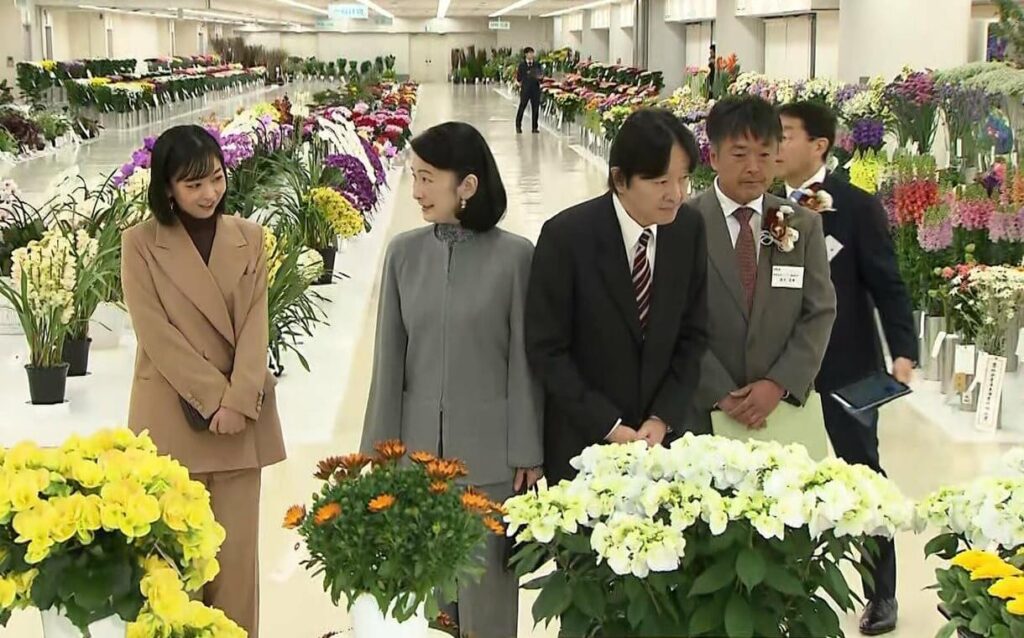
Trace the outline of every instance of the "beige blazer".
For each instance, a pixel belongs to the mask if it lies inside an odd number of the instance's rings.
[[[268,329],[267,269],[260,225],[235,217],[220,217],[208,267],[202,259],[182,225],[164,226],[152,218],[125,232],[122,238],[122,277],[125,300],[135,328],[138,344],[128,423],[137,432],[148,429],[160,452],[180,460],[193,474],[265,467],[286,458],[276,401],[275,380],[267,365]],[[184,416],[178,397],[183,397],[205,417],[210,417],[223,405],[244,414],[249,426],[239,435],[219,435],[191,430]]]
[[[709,346],[702,360],[700,383],[694,400],[693,421],[704,431],[710,432],[710,414],[715,403],[732,391],[754,381],[767,378],[776,382],[789,392],[789,401],[801,405],[807,400],[825,353],[836,314],[836,296],[832,282],[820,215],[796,206],[790,223],[801,233],[792,252],[784,253],[771,246],[762,246],[759,254],[757,280],[752,312],[747,310],[734,248],[716,191],[712,188],[689,202],[702,213],[707,230],[709,266],[708,270]],[[798,288],[772,287],[772,274],[775,266],[800,267],[803,272],[802,286]],[[764,207],[793,206],[790,202],[766,193]]]

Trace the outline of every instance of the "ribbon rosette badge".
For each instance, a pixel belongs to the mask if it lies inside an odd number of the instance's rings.
[[[835,210],[833,197],[823,188],[821,184],[813,184],[799,193],[799,197],[795,200],[797,204],[819,214]]]
[[[799,231],[790,226],[790,218],[795,212],[792,207],[784,205],[778,208],[769,208],[766,212],[760,238],[762,245],[767,246],[774,245],[780,252],[787,253],[793,251],[795,244],[799,239]]]

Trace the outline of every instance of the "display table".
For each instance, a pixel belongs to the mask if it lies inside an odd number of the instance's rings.
[[[939,425],[942,429],[954,442],[965,443],[1024,443],[1024,370],[1006,374],[1002,398],[1002,412],[999,430],[993,433],[978,431],[974,426],[976,413],[961,411],[958,406],[957,397],[944,395],[940,391],[940,382],[919,380],[912,384],[914,392],[904,399],[926,419]]]
[[[300,348],[312,370],[307,373],[293,353],[284,354],[285,373],[279,380],[277,394],[286,445],[330,440],[348,383],[354,354],[362,338],[368,305],[372,296],[395,205],[395,190],[406,165],[400,157],[388,174],[388,188],[381,195],[381,204],[373,219],[373,231],[348,242],[338,254],[334,272],[347,274],[334,284],[313,288],[328,300],[322,306],[327,315],[327,323],[319,326]],[[91,351],[88,376],[68,379],[65,404],[51,406],[35,406],[30,403],[27,377],[24,368],[27,351],[25,339],[19,335],[0,335],[0,404],[4,411],[0,424],[0,446],[8,447],[29,438],[41,446],[57,446],[72,434],[87,435],[101,429],[126,425],[136,346],[134,334],[128,331],[115,349]]]

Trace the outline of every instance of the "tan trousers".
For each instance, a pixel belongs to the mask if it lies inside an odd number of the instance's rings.
[[[248,633],[249,638],[258,638],[259,612],[259,510],[261,483],[261,469],[245,469],[233,471],[193,474],[191,478],[204,484],[211,495],[212,508],[216,519],[226,530],[226,538],[218,556],[221,569],[219,576],[204,588],[202,600],[204,604],[221,610]]]

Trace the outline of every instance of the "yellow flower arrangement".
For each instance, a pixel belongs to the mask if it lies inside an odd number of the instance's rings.
[[[110,79],[107,77],[92,77],[89,81],[90,86],[94,86],[93,87],[106,85],[110,83]]]
[[[345,239],[357,236],[366,230],[362,214],[342,194],[331,188],[323,187],[317,187],[310,190],[310,199],[312,203],[330,224],[336,234]]]
[[[53,72],[57,67],[57,63],[53,60],[45,59],[39,64],[43,69],[48,72]]]
[[[1024,616],[1024,571],[994,553],[980,550],[967,550],[959,553],[951,560],[951,564],[969,573],[971,582],[982,581],[995,581],[990,584],[977,583],[983,588],[977,593],[986,594],[1000,601],[1006,601],[1005,606],[1007,612],[1014,616]],[[1010,560],[1017,562],[1016,557]]]
[[[272,103],[266,102],[262,102],[250,107],[249,110],[253,117],[257,119],[265,115],[270,116],[274,122],[280,123],[281,117],[281,112]]]
[[[123,594],[140,602],[144,610],[128,632],[138,638],[177,635],[164,629],[189,627],[195,636],[244,636],[244,632],[220,614],[190,601],[186,592],[197,591],[221,571],[216,558],[226,533],[214,518],[209,495],[202,483],[191,480],[188,469],[169,457],[160,455],[147,433],[137,435],[126,429],[113,429],[87,437],[73,435],[58,449],[42,449],[28,441],[0,451],[0,527],[8,527],[13,542],[0,542],[0,625],[11,609],[31,606],[32,582],[38,579],[55,588],[67,574],[68,559],[93,561],[91,568],[142,574],[137,591]],[[98,608],[84,608],[80,599],[61,595],[56,603],[80,613],[116,613],[105,599]],[[102,542],[105,549],[120,544],[126,552],[91,554],[88,547]]]

